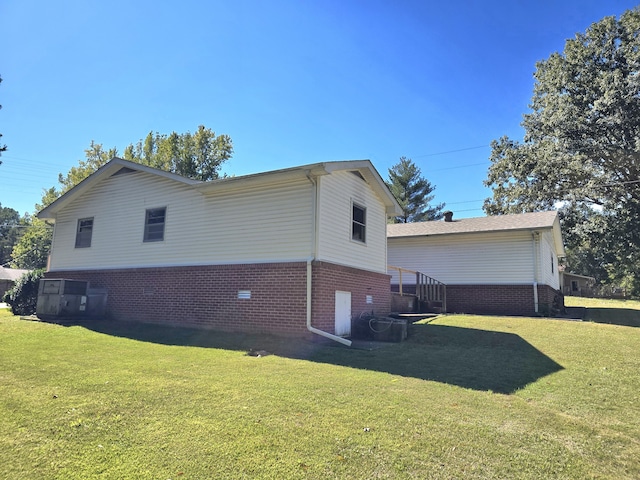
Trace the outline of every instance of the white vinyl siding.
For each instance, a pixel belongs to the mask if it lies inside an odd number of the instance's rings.
[[[541,253],[540,264],[540,276],[539,283],[548,285],[556,289],[560,289],[560,281],[558,269],[558,260],[553,247],[553,237],[551,232],[546,232],[541,235],[540,246]]]
[[[308,258],[312,251],[313,194],[310,182],[305,178],[296,183],[254,188],[250,191],[204,196],[187,185],[143,172],[110,177],[97,184],[92,190],[67,206],[56,218],[50,270],[109,268],[126,268],[156,266],[295,261]],[[166,206],[167,214],[163,241],[143,243],[146,210]],[[74,249],[77,219],[94,217],[94,224],[91,249]]]
[[[386,217],[384,204],[367,183],[362,178],[346,170],[323,176],[318,179],[319,197],[319,206],[318,259],[339,264],[382,273],[386,273]],[[352,208],[354,204],[366,209],[366,234],[365,242],[353,240]]]
[[[283,184],[276,187],[267,186],[246,191],[216,195],[206,198],[205,216],[200,220],[206,223],[206,229],[211,238],[207,249],[218,259],[230,259],[234,264],[245,260],[249,263],[271,261],[308,259],[312,253],[313,211],[313,191],[311,183],[305,177],[292,184]]]
[[[423,237],[390,238],[388,242],[388,261],[389,265],[421,272],[437,280],[447,284],[525,284],[534,282],[534,253],[531,233],[527,232],[442,235]],[[416,279],[409,274],[403,274],[403,283],[414,283]],[[393,275],[393,284],[398,282],[398,275],[390,271]]]

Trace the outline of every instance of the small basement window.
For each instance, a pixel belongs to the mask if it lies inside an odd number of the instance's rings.
[[[144,242],[164,241],[164,233],[166,213],[166,207],[163,208],[147,209],[146,212],[144,234]]]
[[[354,203],[352,205],[352,240],[360,242],[365,243],[366,239],[366,209],[363,207]]]
[[[93,218],[86,218],[82,219],[78,219],[77,228],[75,243],[75,248],[87,248],[91,246],[93,223]]]

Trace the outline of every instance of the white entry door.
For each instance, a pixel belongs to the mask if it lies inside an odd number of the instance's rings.
[[[335,291],[335,335],[340,336],[349,336],[351,333],[351,292],[339,291]]]

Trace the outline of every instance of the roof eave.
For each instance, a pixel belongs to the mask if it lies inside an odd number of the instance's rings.
[[[212,192],[219,192],[238,187],[248,188],[254,185],[265,185],[283,182],[304,177],[319,177],[330,174],[336,171],[355,170],[359,171],[368,183],[384,203],[386,214],[390,216],[402,215],[402,210],[375,168],[369,160],[351,160],[349,161],[342,161],[324,162],[299,166],[283,169],[215,180],[197,185],[196,189],[203,193]]]

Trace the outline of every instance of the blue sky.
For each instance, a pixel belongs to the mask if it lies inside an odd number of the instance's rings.
[[[637,2],[617,0],[416,1],[412,0],[234,1],[68,1],[4,0],[0,5],[0,105],[0,133],[9,150],[0,157],[0,204],[23,212],[32,212],[44,189],[57,184],[58,173],[65,173],[78,162],[92,140],[121,151],[150,132],[194,132],[201,124],[232,137],[235,153],[222,171],[239,175],[330,160],[370,159],[384,178],[401,156],[411,157],[435,188],[435,202],[444,202],[457,218],[482,216],[482,201],[491,194],[483,185],[489,163],[490,141],[504,135],[522,139],[521,120],[531,98],[535,63],[564,48],[564,41],[605,16],[621,14]]]

